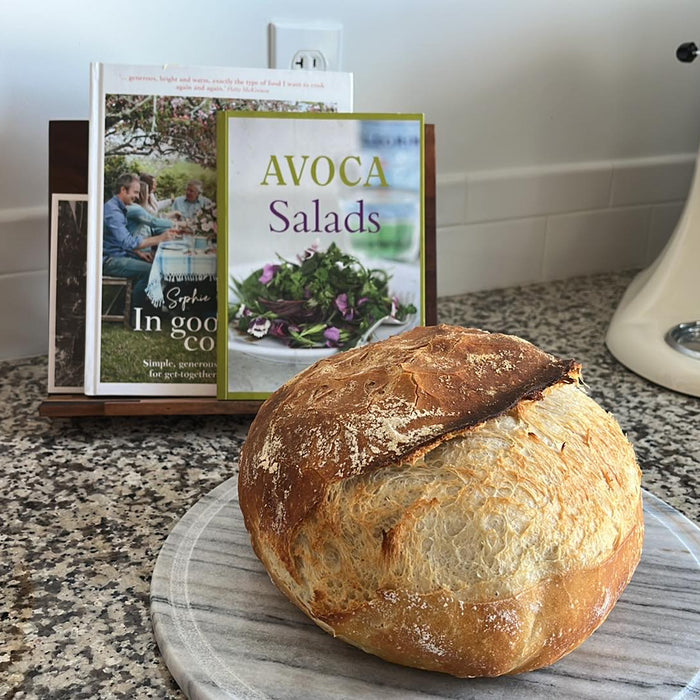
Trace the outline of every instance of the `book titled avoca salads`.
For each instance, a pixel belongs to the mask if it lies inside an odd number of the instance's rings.
[[[423,115],[233,113],[227,111],[219,116],[217,141],[219,150],[219,192],[225,196],[219,211],[219,264],[218,397],[226,399],[264,399],[299,371],[326,356],[380,340],[424,323]]]

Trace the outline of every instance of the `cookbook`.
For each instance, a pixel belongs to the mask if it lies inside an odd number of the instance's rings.
[[[85,393],[89,395],[214,396],[216,392],[217,268],[217,188],[216,113],[222,110],[247,111],[345,112],[352,109],[352,78],[351,74],[254,69],[92,64],[91,71],[86,333],[85,350]]]
[[[318,360],[425,324],[424,165],[424,122],[421,114],[250,113],[227,111],[218,114],[219,183],[218,398],[238,400],[264,399],[294,375]]]

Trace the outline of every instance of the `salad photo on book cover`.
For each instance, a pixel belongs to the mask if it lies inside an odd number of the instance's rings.
[[[423,149],[423,115],[385,114],[253,114],[226,112],[218,116],[220,231],[219,282],[218,397],[224,399],[262,399],[316,360],[399,333],[425,322],[424,280]]]
[[[350,74],[325,74],[312,83],[305,72],[243,69],[95,65],[93,69],[92,112],[90,130],[90,232],[88,254],[88,319],[86,333],[85,388],[86,394],[167,395],[216,395],[217,274],[217,182],[216,115],[219,111],[335,112],[351,108],[352,83]]]

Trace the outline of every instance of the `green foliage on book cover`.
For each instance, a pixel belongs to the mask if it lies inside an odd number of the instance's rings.
[[[232,277],[232,285],[239,302],[229,307],[230,324],[242,334],[247,334],[252,341],[270,335],[292,348],[329,347],[350,348],[380,319],[390,316],[402,321],[409,315],[417,312],[413,304],[404,304],[396,297],[392,297],[389,289],[390,277],[385,270],[367,268],[356,258],[343,251],[333,242],[325,251],[319,250],[317,245],[310,246],[295,262],[279,258],[277,263],[267,264],[240,281]]]
[[[101,355],[101,381],[119,383],[212,383],[216,381],[216,351],[187,350],[182,342],[174,342],[170,336],[171,328],[168,321],[163,321],[162,332],[137,332],[118,323],[103,323],[101,335],[102,348]]]

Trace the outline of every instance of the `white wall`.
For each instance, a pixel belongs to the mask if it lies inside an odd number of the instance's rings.
[[[87,117],[87,74],[89,61],[267,66],[266,24],[272,18],[339,20],[344,26],[344,69],[355,73],[356,111],[421,111],[437,127],[439,243],[439,290],[446,294],[645,264],[670,233],[687,190],[700,130],[700,65],[683,65],[674,60],[675,47],[684,40],[700,40],[700,5],[690,0],[592,0],[563,3],[558,0],[497,0],[487,3],[471,0],[297,1],[267,0],[246,3],[220,0],[98,3],[93,0],[4,2],[0,35],[0,296],[0,357],[46,352],[47,120]]]

